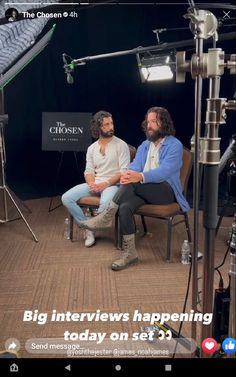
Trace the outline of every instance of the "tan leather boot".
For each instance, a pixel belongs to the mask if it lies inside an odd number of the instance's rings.
[[[135,234],[130,234],[132,235],[124,235],[123,238],[123,252],[121,258],[113,262],[111,266],[112,270],[118,271],[128,267],[130,265],[138,262],[138,257],[137,252],[135,246]]]
[[[79,225],[82,229],[83,228],[91,230],[101,230],[109,228],[111,228],[114,215],[115,215],[118,209],[118,205],[112,201],[111,201],[108,206],[103,212],[92,218],[86,221],[80,222]]]

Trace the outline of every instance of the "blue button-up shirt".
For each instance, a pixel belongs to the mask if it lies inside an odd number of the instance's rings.
[[[128,169],[143,173],[145,183],[159,183],[165,181],[169,183],[173,190],[177,201],[184,212],[188,211],[190,209],[189,205],[184,196],[180,180],[180,170],[182,165],[183,151],[183,145],[178,139],[173,136],[166,136],[165,139],[161,145],[159,153],[159,164],[158,168],[143,172],[146,161],[150,145],[150,141],[146,140],[140,145],[137,151],[134,161],[129,165]]]

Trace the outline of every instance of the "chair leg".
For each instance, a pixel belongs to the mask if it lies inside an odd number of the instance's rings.
[[[187,213],[184,213],[185,224],[186,226],[186,230],[188,238],[188,240],[191,244],[192,240],[191,233],[190,229],[188,216]]]
[[[116,213],[115,218],[115,235],[114,246],[117,247],[118,245],[118,240],[119,236],[118,234],[119,232],[118,217]]]
[[[171,216],[168,220],[167,238],[167,256],[166,260],[169,262],[170,262],[171,256],[171,244],[172,228],[172,223],[173,219]]]
[[[73,241],[73,235],[74,221],[73,216],[70,216],[70,240]]]
[[[120,249],[122,248],[122,237],[120,231],[119,222],[119,218],[118,213],[116,213],[115,218],[115,239],[114,244],[115,248]]]
[[[144,216],[141,215],[141,219],[143,227],[144,233],[145,234],[147,234],[147,228]]]
[[[94,217],[94,212],[93,208],[89,207],[89,212],[91,217]]]
[[[122,250],[123,245],[122,242],[122,236],[120,230],[119,228],[119,230],[118,237],[119,235],[118,242],[118,249]]]

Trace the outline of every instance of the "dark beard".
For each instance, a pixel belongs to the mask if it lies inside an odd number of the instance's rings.
[[[154,142],[164,137],[163,132],[159,130],[157,130],[151,135],[149,135],[147,130],[146,132],[146,135],[148,140],[152,142]]]
[[[104,131],[100,129],[100,136],[104,138],[109,138],[113,136],[114,134],[114,130],[109,131],[105,132]]]

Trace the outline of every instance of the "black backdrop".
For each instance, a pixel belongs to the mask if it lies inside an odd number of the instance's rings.
[[[116,135],[137,147],[144,138],[140,126],[146,111],[150,106],[165,106],[173,117],[178,137],[186,147],[190,147],[190,139],[194,131],[194,82],[188,73],[184,84],[176,84],[174,80],[155,83],[141,83],[135,55],[93,61],[84,66],[76,67],[73,86],[67,84],[63,68],[62,53],[66,53],[74,58],[134,48],[138,46],[147,46],[156,44],[156,38],[153,29],[162,28],[188,27],[189,22],[182,17],[187,11],[187,6],[134,6],[105,6],[79,10],[77,18],[67,18],[56,20],[50,20],[45,28],[45,33],[55,22],[57,25],[52,40],[45,50],[28,65],[5,89],[5,109],[9,116],[9,124],[6,128],[7,172],[7,182],[22,199],[53,195],[52,189],[59,159],[59,153],[41,151],[41,122],[42,112],[95,112],[102,109],[112,112],[115,122]],[[76,171],[73,156],[69,152],[64,154],[63,164],[57,187],[59,193],[82,181],[85,161],[85,153],[77,154],[80,170],[79,177]],[[230,136],[235,132],[235,113],[228,112],[227,125],[221,126],[220,131],[222,153],[228,145]],[[236,89],[236,78],[226,70],[221,82],[221,96],[231,100]],[[192,33],[188,30],[168,31],[160,34],[161,42],[169,42],[193,38]],[[234,40],[218,44],[228,53],[235,53]],[[204,99],[208,96],[208,80],[204,80]],[[212,10],[216,16],[223,16],[223,10]],[[187,57],[190,58],[195,49],[188,48]],[[205,100],[203,100],[203,126],[205,117]],[[220,33],[233,30],[226,28],[220,28]]]

